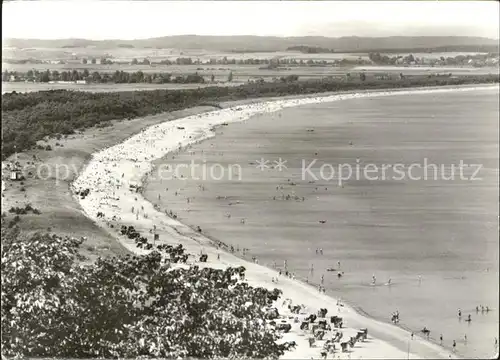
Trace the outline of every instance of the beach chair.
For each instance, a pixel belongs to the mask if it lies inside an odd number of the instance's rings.
[[[207,262],[208,255],[206,254],[202,254],[199,259],[200,262]]]

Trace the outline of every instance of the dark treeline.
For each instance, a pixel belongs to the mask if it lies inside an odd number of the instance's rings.
[[[328,79],[291,82],[251,83],[235,87],[212,87],[184,90],[166,90],[95,93],[58,90],[24,93],[9,93],[2,95],[2,128],[3,132],[2,153],[2,160],[14,153],[16,145],[19,152],[33,147],[37,141],[47,136],[72,134],[76,130],[91,127],[110,120],[132,118],[172,111],[207,103],[252,98],[319,93],[323,92],[374,89],[453,85],[484,83],[497,83],[499,79],[498,75],[476,75],[457,77],[407,77],[396,80],[382,80],[368,79],[364,76],[357,78],[340,80]]]
[[[174,75],[167,73],[145,73],[141,71],[133,72],[116,71],[112,74],[106,73],[102,73],[95,71],[91,73],[86,69],[82,71],[75,70],[67,71],[47,70],[45,71],[30,70],[25,73],[13,71],[10,72],[6,70],[2,73],[2,81],[29,81],[45,83],[52,81],[79,81],[83,80],[89,83],[151,83],[155,84],[172,83],[205,83],[204,77],[197,73],[184,75]]]
[[[342,51],[340,52],[359,53],[375,52],[382,53],[426,53],[430,54],[435,53],[458,52],[485,53],[499,54],[499,45],[449,45],[447,46],[441,46],[429,48],[423,48],[419,47],[411,48],[392,48],[364,49],[354,49],[347,51]]]
[[[299,51],[303,53],[310,53],[308,54],[315,53],[335,53],[335,50],[326,48],[311,46],[301,45],[299,46],[292,46],[287,48],[286,51]]]
[[[399,55],[391,57],[377,52],[378,53],[369,53],[369,58],[372,63],[379,65],[395,65],[399,64],[410,65],[421,64],[419,65],[444,66],[466,66],[468,65],[477,67],[497,65],[498,61],[498,54],[494,54],[490,53],[486,54],[462,55],[458,55],[454,57],[444,57],[427,59],[424,57],[417,57],[411,54],[405,56]]]

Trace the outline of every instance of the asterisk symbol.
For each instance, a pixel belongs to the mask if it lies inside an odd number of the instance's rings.
[[[275,165],[276,163],[275,168],[278,169],[280,171],[281,171],[288,168],[285,165],[285,163],[288,161],[281,159],[283,158],[279,158],[279,159],[274,161]]]
[[[259,164],[255,167],[259,169],[262,171],[263,171],[267,168],[269,168],[269,165],[266,164],[270,161],[268,160],[266,160],[262,158],[260,160],[256,160],[257,164]]]

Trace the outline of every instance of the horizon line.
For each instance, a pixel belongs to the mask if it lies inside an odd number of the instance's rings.
[[[175,35],[169,35],[140,38],[128,39],[121,38],[99,39],[75,37],[65,38],[26,38],[16,37],[4,38],[3,41],[12,40],[37,40],[46,41],[69,40],[105,41],[136,41],[158,39],[172,37],[192,36],[203,37],[223,37],[227,38],[234,37],[258,37],[262,38],[266,37],[271,38],[279,38],[283,39],[290,38],[322,38],[331,39],[354,38],[371,38],[375,39],[386,38],[433,38],[437,37],[452,38],[471,38],[493,40],[500,40],[500,37],[495,38],[482,36],[452,35],[399,35],[377,36],[365,36],[351,35],[336,37],[317,35],[291,36],[267,35],[252,35],[248,34],[226,35],[209,35],[205,34],[201,35],[195,34],[177,34]]]

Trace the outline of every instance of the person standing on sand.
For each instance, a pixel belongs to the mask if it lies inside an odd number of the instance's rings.
[[[320,251],[320,255],[323,255],[323,249],[321,248],[318,250]]]
[[[372,276],[372,285],[375,285],[376,281],[376,278],[374,273]]]
[[[456,342],[457,341],[453,340],[453,346],[452,344],[453,350],[454,353],[456,350]]]
[[[440,344],[442,347],[443,343],[443,336],[444,335],[440,334],[440,339],[439,337],[440,341]]]
[[[321,277],[321,285],[325,284],[324,283],[324,274],[322,274]]]

